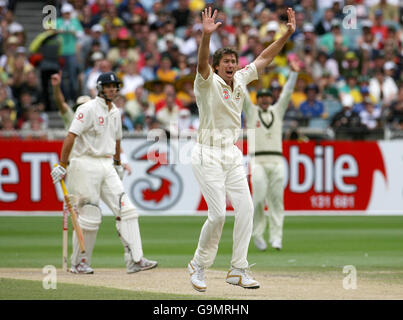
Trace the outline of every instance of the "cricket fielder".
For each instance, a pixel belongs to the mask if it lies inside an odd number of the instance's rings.
[[[136,209],[124,191],[122,180],[124,170],[120,163],[120,143],[122,136],[122,128],[120,112],[112,102],[119,90],[121,83],[113,72],[108,72],[100,75],[97,80],[98,97],[81,105],[76,112],[62,147],[60,164],[52,170],[51,174],[55,185],[68,173],[68,190],[77,200],[79,216],[78,221],[83,231],[86,253],[80,253],[78,241],[74,231],[73,236],[73,253],[71,259],[71,272],[88,274],[94,272],[90,265],[91,257],[102,216],[99,207],[100,198],[109,207],[115,216],[117,230],[125,251],[124,256],[128,274],[157,267],[157,262],[147,260],[143,255],[142,246],[138,222],[138,215]]]
[[[262,89],[257,92],[257,106],[253,105],[246,89],[246,98],[244,104],[244,111],[247,121],[248,134],[250,129],[254,129],[253,134],[248,136],[248,152],[251,157],[251,178],[254,209],[253,232],[252,234],[254,242],[257,248],[262,251],[266,250],[267,246],[263,236],[267,223],[267,218],[264,213],[266,201],[269,209],[269,227],[270,243],[273,248],[281,251],[282,245],[282,239],[284,215],[283,193],[284,177],[284,163],[282,155],[282,130],[283,118],[290,101],[296,82],[299,70],[299,60],[290,61],[291,71],[288,79],[282,91],[278,101],[273,101],[273,95],[269,89]]]
[[[204,277],[204,270],[212,265],[215,259],[225,219],[226,207],[226,194],[234,207],[235,221],[233,235],[233,251],[230,269],[225,282],[247,288],[259,288],[259,283],[248,273],[249,265],[247,259],[248,248],[252,232],[253,214],[253,204],[242,162],[242,153],[235,145],[240,133],[241,125],[241,115],[245,93],[243,89],[250,82],[258,78],[258,73],[262,71],[281,50],[295,29],[295,15],[292,9],[288,9],[288,17],[287,32],[267,48],[250,64],[238,71],[238,53],[230,48],[222,48],[216,51],[213,56],[213,66],[209,66],[209,44],[211,34],[220,26],[221,22],[214,23],[218,12],[210,7],[204,9],[202,13],[203,30],[198,55],[197,73],[194,84],[195,97],[199,111],[200,125],[198,131],[197,143],[192,152],[192,168],[208,207],[208,218],[202,228],[197,248],[193,258],[188,265],[191,283],[194,289],[200,291],[205,291],[207,287]]]

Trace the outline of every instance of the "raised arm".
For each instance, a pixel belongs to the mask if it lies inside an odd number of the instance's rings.
[[[57,106],[59,110],[62,115],[66,113],[68,111],[70,107],[69,106],[66,102],[60,87],[61,79],[60,73],[56,73],[56,74],[51,75],[51,83],[52,85],[54,98]]]
[[[290,74],[286,83],[284,86],[279,98],[276,104],[275,103],[275,107],[278,107],[282,116],[284,115],[291,99],[291,96],[294,90],[300,68],[300,62],[298,58],[294,58],[289,60],[289,63],[291,70]]]
[[[212,7],[207,7],[202,12],[202,22],[203,26],[202,35],[201,41],[198,54],[198,71],[202,76],[205,80],[207,78],[210,72],[209,59],[210,49],[209,47],[211,34],[223,23],[219,22],[215,23],[215,19],[217,15],[217,10],[214,10],[214,13],[212,13]]]
[[[255,59],[254,63],[257,69],[258,73],[261,73],[266,66],[271,63],[274,58],[282,49],[291,35],[295,32],[296,27],[295,12],[290,8],[288,8],[287,11],[288,16],[287,31],[282,37],[273,42],[270,46],[263,50],[259,56]]]

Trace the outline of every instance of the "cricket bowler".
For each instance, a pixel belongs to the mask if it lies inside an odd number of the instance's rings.
[[[235,145],[241,130],[241,116],[245,94],[243,88],[252,81],[256,80],[258,76],[281,50],[296,28],[294,11],[289,7],[287,11],[288,15],[287,31],[267,48],[251,63],[242,69],[238,71],[238,53],[230,48],[220,48],[213,54],[213,65],[209,66],[210,37],[222,23],[215,21],[218,11],[208,7],[202,11],[202,36],[198,54],[197,72],[194,84],[194,89],[200,120],[196,144],[192,152],[192,168],[208,207],[208,217],[202,228],[197,248],[193,258],[188,265],[191,283],[194,289],[200,291],[206,291],[207,287],[204,276],[204,270],[212,265],[215,259],[225,219],[226,209],[226,195],[234,208],[235,221],[233,233],[233,245],[231,265],[225,281],[230,284],[252,289],[259,288],[259,283],[250,275],[247,256],[253,225],[253,203],[242,162],[242,153]]]

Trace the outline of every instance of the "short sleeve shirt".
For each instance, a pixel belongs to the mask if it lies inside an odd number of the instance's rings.
[[[194,84],[194,90],[199,113],[200,124],[198,131],[198,142],[206,145],[220,147],[233,145],[239,137],[241,126],[241,117],[243,102],[245,97],[245,93],[243,89],[246,85],[258,78],[258,74],[255,64],[251,63],[244,68],[237,71],[234,75],[233,89],[218,75],[210,68],[210,72],[207,79],[203,79],[202,75],[197,72]]]
[[[74,118],[71,124],[69,131],[77,135],[72,152],[72,158],[82,156],[84,155],[96,157],[106,157],[113,156],[116,152],[116,140],[122,140],[122,125],[120,113],[116,106],[113,103],[111,110],[109,111],[104,99],[97,97],[96,98],[80,106],[77,110]]]

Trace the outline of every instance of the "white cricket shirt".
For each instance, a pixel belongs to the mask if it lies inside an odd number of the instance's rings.
[[[242,108],[245,96],[245,92],[243,89],[248,83],[259,78],[255,64],[251,63],[244,68],[235,72],[233,80],[233,91],[218,74],[214,73],[211,67],[209,75],[207,79],[203,79],[200,73],[197,72],[194,84],[194,89],[196,101],[199,111],[199,115],[200,123],[198,131],[198,143],[205,145],[219,147],[225,147],[233,145],[238,139],[241,129],[241,118]]]
[[[275,104],[268,107],[266,111],[252,103],[247,92],[246,87],[244,88],[247,95],[244,106],[244,110],[247,121],[248,137],[248,153],[252,156],[257,154],[256,161],[265,161],[269,159],[279,159],[278,155],[282,155],[282,130],[283,118],[290,101],[296,82],[298,74],[297,72],[291,72],[286,84],[285,84],[278,100]],[[252,131],[249,129],[255,129]]]
[[[116,152],[116,140],[122,140],[122,126],[120,113],[116,106],[113,103],[110,112],[104,99],[97,97],[96,98],[80,106],[76,111],[74,119],[71,124],[69,131],[77,135],[72,152],[72,158],[85,155],[95,157],[112,157]]]

